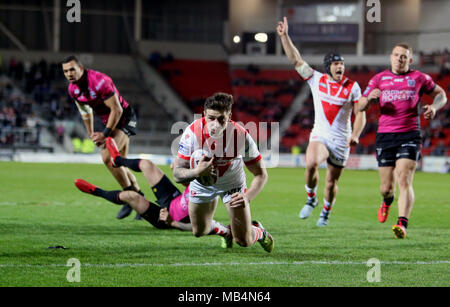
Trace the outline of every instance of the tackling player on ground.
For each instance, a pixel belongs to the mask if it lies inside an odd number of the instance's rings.
[[[206,99],[204,107],[204,117],[195,121],[187,127],[181,137],[178,152],[173,170],[174,180],[179,183],[190,183],[189,212],[194,236],[199,237],[206,235],[210,231],[219,196],[221,197],[230,217],[230,224],[233,240],[241,246],[247,247],[259,242],[266,252],[272,252],[274,245],[273,237],[262,227],[261,223],[251,220],[250,203],[264,187],[268,177],[262,158],[254,141],[243,127],[231,120],[231,114],[233,99],[231,95],[223,93],[217,93]],[[190,169],[190,159],[193,152],[199,149],[206,150],[211,156],[204,156],[195,168]],[[211,186],[203,186],[196,178],[203,176],[213,176],[217,174],[218,180]],[[244,170],[244,164],[254,176],[249,189],[246,188],[246,178]]]
[[[308,198],[305,205],[300,212],[299,217],[305,219],[309,217],[318,203],[316,192],[319,179],[318,167],[326,160],[328,164],[326,175],[324,193],[324,204],[316,226],[327,226],[331,210],[335,202],[338,189],[337,184],[350,153],[350,146],[358,144],[360,135],[364,128],[366,120],[365,112],[358,112],[357,103],[361,95],[361,91],[358,83],[344,76],[345,65],[343,57],[336,53],[329,53],[324,57],[325,75],[313,69],[304,61],[299,52],[292,42],[288,34],[288,25],[287,20],[285,16],[283,22],[278,22],[277,32],[281,39],[282,45],[288,58],[302,78],[306,80],[311,89],[313,95],[315,118],[306,153],[305,187]],[[353,133],[351,126],[351,119],[352,111],[355,115]]]
[[[446,104],[447,98],[444,90],[427,75],[409,67],[412,62],[412,49],[406,42],[395,45],[390,56],[391,68],[376,75],[371,79],[359,103],[360,110],[367,110],[372,103],[380,103],[380,114],[375,144],[380,178],[380,190],[383,200],[378,212],[378,219],[381,223],[385,222],[388,216],[390,206],[394,200],[395,184],[396,180],[399,188],[398,207],[398,221],[392,228],[396,238],[404,238],[414,202],[413,178],[420,156],[421,143],[420,126],[420,97],[425,93],[434,99],[432,104],[423,106],[423,114],[425,119],[429,120],[433,119],[437,111]]]
[[[110,154],[112,163],[114,167],[127,167],[136,172],[142,172],[157,199],[158,205],[149,201],[142,195],[134,191],[106,191],[84,180],[80,179],[75,180],[75,184],[80,191],[103,198],[115,204],[121,205],[125,203],[129,204],[138,214],[156,228],[161,229],[169,229],[174,228],[186,231],[192,231],[188,210],[189,190],[188,184],[182,194],[173,183],[168,178],[155,164],[148,160],[142,159],[128,159],[121,156],[116,144],[112,137],[106,138],[106,147]],[[232,240],[230,231],[228,227],[213,220],[208,235],[217,235],[221,236],[223,240],[222,247],[227,248],[231,247]]]
[[[69,82],[68,90],[69,94],[76,104],[81,115],[87,132],[90,138],[97,146],[102,148],[101,153],[102,159],[105,165],[112,174],[120,185],[125,190],[132,190],[142,193],[139,187],[135,177],[127,168],[112,168],[110,161],[110,155],[104,144],[106,138],[110,136],[114,138],[119,147],[122,156],[126,157],[129,146],[129,137],[136,134],[135,130],[137,122],[133,108],[120,95],[111,78],[100,72],[85,68],[75,56],[69,56],[62,63],[63,72],[66,78]],[[94,113],[100,117],[105,127],[103,131],[94,131]],[[116,217],[120,219],[129,215],[133,209],[126,203]],[[140,219],[137,214],[136,219]]]

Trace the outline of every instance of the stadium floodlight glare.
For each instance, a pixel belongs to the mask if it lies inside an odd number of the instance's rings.
[[[236,44],[238,44],[241,40],[240,36],[239,35],[235,35],[233,38],[233,42]]]
[[[254,37],[256,41],[264,43],[267,42],[268,38],[268,35],[265,33],[256,33]]]

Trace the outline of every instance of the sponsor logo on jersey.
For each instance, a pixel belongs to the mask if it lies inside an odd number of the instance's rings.
[[[94,91],[89,88],[89,92],[92,99],[93,97],[95,100],[96,96],[96,93]]]
[[[404,78],[397,78],[392,81],[396,82],[403,82],[404,80]]]
[[[416,94],[417,93],[413,90],[384,90],[382,93],[382,101],[387,102],[403,100],[413,100]]]
[[[188,148],[184,147],[181,143],[179,146],[179,148],[178,152],[183,155],[185,156],[189,156],[190,153]]]
[[[390,76],[385,76],[381,78],[381,81],[388,80],[390,80],[394,77]]]

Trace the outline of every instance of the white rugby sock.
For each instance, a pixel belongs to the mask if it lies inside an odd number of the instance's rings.
[[[316,197],[317,186],[313,188],[308,187],[305,183],[305,189],[307,193],[309,199],[311,199],[315,197]]]
[[[213,220],[211,224],[211,230],[209,234],[210,235],[214,235],[216,234],[224,237],[228,236],[231,232],[230,228],[214,220]]]

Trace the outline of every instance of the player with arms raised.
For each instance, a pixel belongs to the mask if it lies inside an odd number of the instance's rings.
[[[199,237],[209,233],[219,197],[221,197],[229,214],[231,231],[234,241],[241,246],[247,247],[259,242],[266,252],[272,252],[274,245],[273,238],[262,226],[259,222],[251,220],[250,203],[264,187],[268,177],[262,158],[254,141],[243,127],[231,120],[231,114],[233,99],[231,95],[223,93],[217,93],[206,99],[204,107],[204,117],[195,121],[186,128],[180,139],[179,148],[173,171],[174,180],[179,183],[190,183],[189,214],[191,220],[194,236]],[[203,157],[195,168],[190,168],[190,159],[193,153],[200,149],[204,150],[210,154]],[[204,176],[217,176],[217,180],[213,185],[207,186],[203,185],[195,179]],[[254,176],[250,188],[246,189],[246,176],[243,168],[244,164]]]
[[[285,53],[301,77],[306,80],[311,89],[313,97],[315,114],[314,123],[306,153],[305,187],[308,197],[305,205],[300,212],[299,217],[305,219],[309,217],[318,203],[316,192],[319,179],[318,166],[326,160],[328,164],[326,175],[324,193],[324,205],[316,226],[327,226],[331,209],[335,202],[338,188],[337,184],[350,153],[350,145],[355,145],[359,143],[359,137],[366,123],[365,112],[359,112],[356,104],[362,94],[358,83],[344,76],[345,65],[343,57],[336,53],[330,53],[325,56],[324,63],[326,73],[321,73],[311,68],[303,59],[298,50],[293,44],[288,34],[288,24],[285,16],[283,22],[278,22],[277,32],[280,37]],[[355,115],[354,128],[352,133],[351,122],[352,111]]]
[[[431,77],[409,67],[412,62],[412,49],[406,42],[395,45],[390,56],[391,69],[379,73],[371,79],[359,103],[360,110],[367,110],[372,103],[380,103],[380,115],[378,123],[378,129],[375,143],[380,179],[380,190],[383,200],[378,212],[378,219],[381,223],[385,222],[388,216],[390,206],[394,200],[395,182],[396,180],[399,188],[398,207],[398,221],[392,228],[396,238],[404,238],[414,201],[413,178],[420,156],[421,142],[419,114],[420,106],[419,100],[424,92],[435,100],[432,104],[423,106],[425,120],[433,119],[437,111],[446,104],[447,98],[444,90],[439,86],[435,84]]]
[[[122,156],[126,157],[129,146],[129,136],[134,135],[137,121],[135,114],[131,106],[120,95],[111,78],[100,72],[85,68],[75,56],[69,56],[62,63],[63,72],[66,78],[69,82],[68,90],[69,94],[76,104],[81,115],[88,134],[92,141],[98,146],[102,148],[101,154],[103,162],[124,190],[132,190],[142,193],[139,187],[135,177],[126,167],[114,168],[110,162],[111,157],[104,145],[107,137],[111,136],[118,145]],[[94,131],[94,117],[93,113],[100,117],[105,127],[103,131]],[[129,215],[133,209],[126,203],[116,217],[120,219]]]

